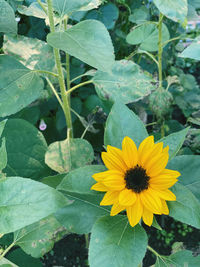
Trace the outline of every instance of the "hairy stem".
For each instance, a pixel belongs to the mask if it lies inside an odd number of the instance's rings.
[[[163,51],[162,38],[162,27],[163,17],[164,17],[162,13],[160,13],[159,18],[158,29],[159,33],[158,42],[158,64],[159,80],[159,88],[163,87],[162,86],[162,55]]]
[[[60,49],[54,48],[54,55],[58,73],[58,78],[60,87],[61,95],[63,103],[64,113],[66,121],[67,127],[67,138],[72,138],[73,136],[73,132],[71,115],[70,108],[69,98],[66,94],[66,90],[65,81],[62,68],[61,60],[59,50]],[[48,8],[48,15],[50,24],[50,28],[51,32],[55,32],[54,19],[53,15],[52,0],[47,0]]]

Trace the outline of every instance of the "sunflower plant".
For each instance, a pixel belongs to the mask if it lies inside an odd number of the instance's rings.
[[[186,27],[188,17],[197,16],[200,8],[198,1],[176,0],[130,1],[72,0],[0,0],[0,198],[0,266],[44,266],[54,266],[52,262],[45,265],[45,256],[53,247],[55,243],[73,233],[84,237],[84,243],[89,255],[83,266],[98,267],[146,267],[144,259],[149,250],[154,257],[155,267],[162,266],[200,266],[200,257],[193,257],[191,251],[181,248],[168,255],[162,255],[150,245],[151,229],[161,231],[168,219],[189,225],[199,230],[200,222],[199,167],[200,159],[198,155],[184,154],[187,145],[193,141],[193,134],[198,137],[199,129],[189,129],[189,121],[196,122],[196,117],[181,125],[177,121],[173,122],[180,126],[178,130],[169,132],[168,119],[173,116],[172,111],[175,99],[180,107],[186,104],[177,92],[183,92],[182,84],[189,86],[186,77],[183,83],[174,73],[173,65],[168,71],[175,50],[180,49],[179,40],[187,39]],[[199,60],[198,36],[192,45],[195,49],[188,48],[180,50],[179,57]],[[189,115],[194,117],[196,111],[192,105]],[[187,76],[193,82],[196,92],[200,88]],[[72,266],[65,262],[63,266]]]

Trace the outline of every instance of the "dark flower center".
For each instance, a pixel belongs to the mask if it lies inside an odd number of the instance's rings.
[[[128,189],[132,189],[134,192],[139,193],[144,190],[147,189],[148,189],[149,184],[149,180],[150,178],[147,174],[145,169],[138,165],[134,166],[136,167],[130,169],[126,171],[124,179],[125,179],[126,183],[126,188]]]

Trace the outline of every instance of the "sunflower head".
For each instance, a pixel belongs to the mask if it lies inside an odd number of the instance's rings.
[[[153,220],[153,214],[169,214],[168,207],[166,201],[176,201],[176,196],[168,189],[178,181],[177,179],[180,175],[179,171],[170,170],[165,168],[169,159],[168,146],[164,148],[162,142],[155,144],[153,136],[150,136],[143,140],[138,149],[132,139],[128,137],[125,137],[122,142],[122,150],[111,146],[107,146],[107,152],[102,152],[102,159],[108,170],[103,172],[94,174],[93,178],[98,182],[92,186],[93,190],[106,192],[100,204],[101,205],[112,205],[110,216],[116,215],[125,209],[131,226],[135,226],[142,218],[145,224],[151,227]]]

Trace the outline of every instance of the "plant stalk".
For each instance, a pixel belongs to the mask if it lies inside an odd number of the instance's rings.
[[[60,87],[62,102],[63,100],[64,113],[66,121],[67,127],[67,137],[68,139],[73,137],[73,132],[71,115],[70,108],[69,98],[66,94],[66,90],[65,81],[62,68],[61,60],[60,56],[59,49],[55,48],[53,48],[55,60],[57,68],[58,74],[58,79]],[[51,32],[55,32],[54,19],[53,13],[52,0],[47,0],[48,10],[48,14],[50,26],[50,30]]]
[[[0,260],[8,253],[15,244],[15,242],[14,242],[10,244],[4,251],[0,256]]]
[[[164,15],[161,12],[159,15],[158,29],[159,33],[158,44],[158,64],[159,80],[159,88],[162,88],[162,55],[163,51],[162,38],[162,24]]]

